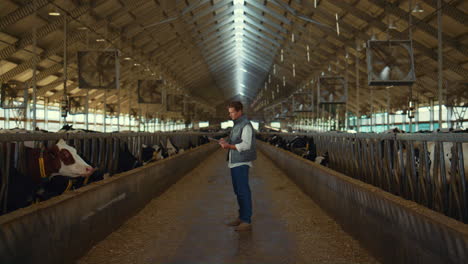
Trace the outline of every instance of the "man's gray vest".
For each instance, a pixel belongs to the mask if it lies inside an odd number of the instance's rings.
[[[243,129],[246,126],[250,126],[252,130],[251,148],[248,150],[240,152],[236,150],[230,149],[229,151],[231,154],[231,162],[234,163],[247,162],[252,161],[256,159],[256,151],[255,136],[255,132],[250,122],[245,115],[243,115],[234,121],[234,126],[231,131],[230,136],[228,140],[228,143],[233,145],[238,144],[242,142],[241,138]]]

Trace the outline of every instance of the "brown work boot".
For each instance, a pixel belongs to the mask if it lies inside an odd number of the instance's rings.
[[[244,231],[251,230],[252,226],[251,228],[251,224],[245,222],[241,222],[235,229],[235,231]]]
[[[226,224],[228,226],[237,226],[242,223],[241,222],[241,221],[238,217],[237,219],[233,221]]]

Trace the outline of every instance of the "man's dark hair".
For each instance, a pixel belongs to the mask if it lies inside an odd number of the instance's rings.
[[[243,106],[241,102],[239,101],[232,101],[234,102],[230,102],[228,106],[228,108],[233,108],[237,111],[241,111],[243,110]]]

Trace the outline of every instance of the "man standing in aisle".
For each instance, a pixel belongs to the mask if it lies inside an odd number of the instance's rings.
[[[234,126],[231,131],[230,135],[227,140],[221,139],[219,143],[223,149],[228,149],[228,166],[231,171],[232,182],[234,191],[237,197],[239,208],[239,217],[226,225],[235,226],[235,231],[243,231],[251,229],[252,203],[251,192],[248,179],[249,169],[256,158],[255,136],[253,126],[243,113],[243,106],[241,102],[235,101],[228,105],[229,116],[234,121]]]

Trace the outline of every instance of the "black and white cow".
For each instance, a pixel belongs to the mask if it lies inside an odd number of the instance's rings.
[[[11,158],[7,197],[7,211],[12,211],[28,205],[37,200],[45,200],[53,196],[63,193],[66,189],[70,187],[68,179],[75,178],[84,178],[88,177],[94,173],[95,169],[87,163],[77,154],[76,149],[67,144],[64,140],[61,139],[53,145],[48,147],[38,148],[31,148],[26,146],[24,149],[24,154],[19,163],[24,162],[25,167],[15,166],[15,162]],[[15,148],[13,148],[13,155],[17,155]],[[59,179],[66,179],[64,182]]]

